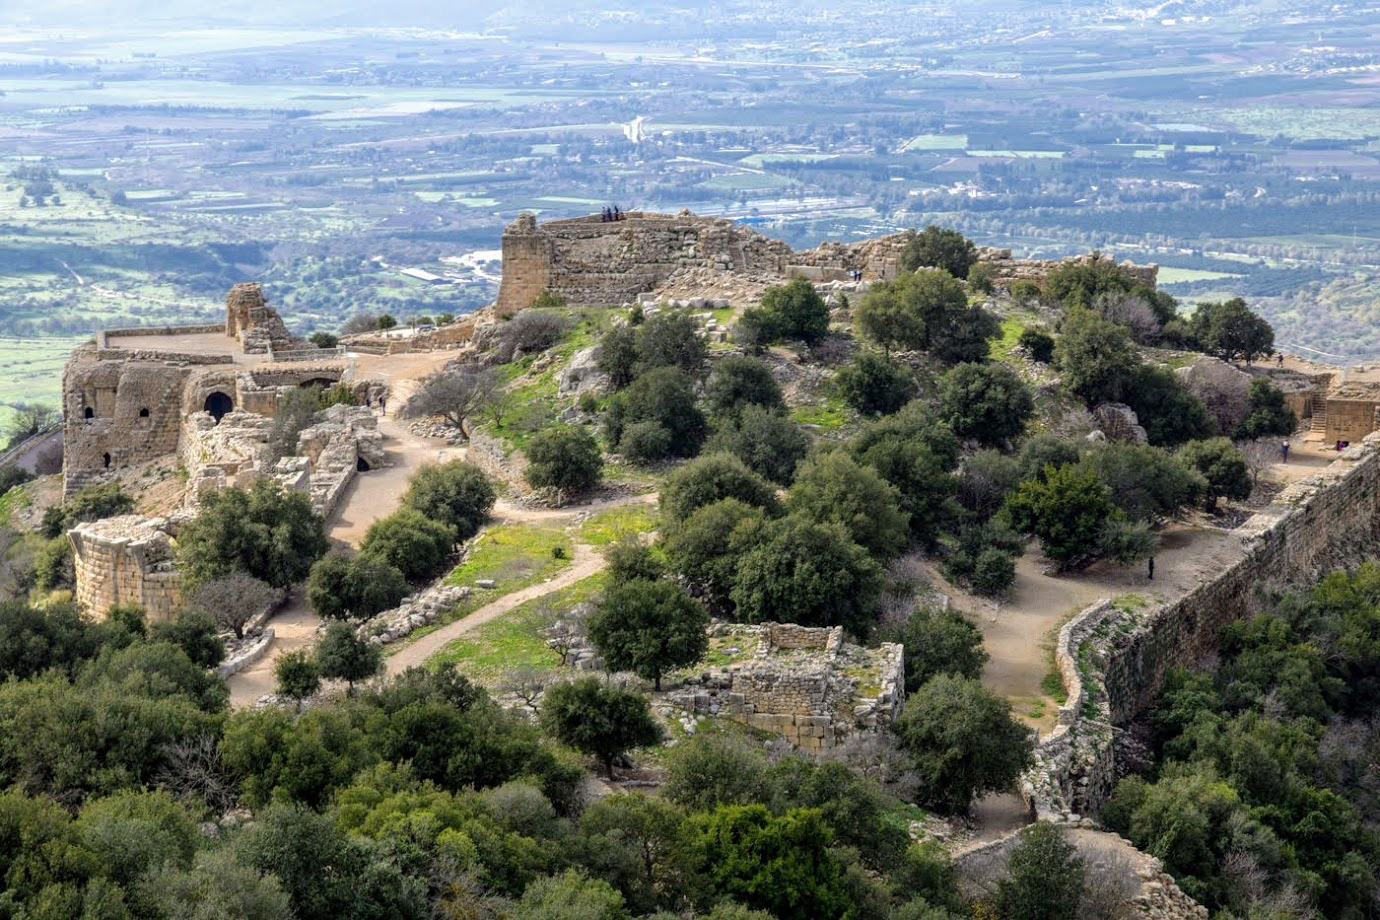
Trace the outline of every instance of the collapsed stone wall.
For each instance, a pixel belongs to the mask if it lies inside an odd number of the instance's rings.
[[[697,267],[729,271],[783,274],[793,254],[789,246],[724,219],[699,217],[685,210],[676,215],[630,212],[620,221],[605,221],[596,216],[548,222],[539,227],[533,215],[522,215],[505,229],[502,238],[503,271],[496,308],[501,315],[523,309],[547,289],[577,306],[618,305],[632,300],[638,293],[650,291],[678,269]]]
[[[791,624],[766,623],[756,626],[717,624],[711,628],[711,638],[720,648],[727,642],[744,652],[751,647],[751,655],[688,678],[684,687],[668,695],[670,704],[694,714],[718,714],[779,735],[801,750],[817,751],[838,746],[858,733],[883,729],[896,718],[904,701],[904,666],[901,645],[888,642],[872,650],[842,642],[842,629],[809,628]]]
[[[1013,259],[1010,249],[980,248],[978,260],[992,268],[994,285],[1007,290],[1014,282],[1023,280],[1042,285],[1056,268],[1066,264],[1087,264],[1099,261],[1113,261],[1108,257],[1096,251],[1091,253],[1055,260],[1035,260]],[[1155,264],[1138,264],[1124,259],[1116,265],[1126,275],[1153,288],[1157,283],[1159,265]]]
[[[234,285],[227,295],[225,332],[227,336],[236,340],[245,354],[265,354],[277,349],[288,349],[300,347],[307,343],[290,333],[277,311],[268,306],[260,284],[256,282],[247,282]]]
[[[1371,434],[1316,476],[1290,485],[1269,505],[1237,529],[1243,551],[1238,560],[1179,599],[1148,610],[1125,609],[1104,601],[1085,610],[1062,628],[1054,654],[1068,694],[1054,732],[1036,747],[1036,763],[1023,780],[1022,792],[1040,817],[1067,821],[1102,805],[1116,777],[1114,729],[1144,712],[1153,701],[1169,668],[1194,666],[1216,652],[1221,627],[1252,613],[1262,585],[1311,582],[1333,568],[1360,562],[1380,544],[1380,433]]]
[[[180,579],[175,567],[172,541],[169,535],[170,523],[167,519],[127,515],[79,525],[67,534],[73,550],[76,575],[75,601],[87,616],[101,617],[114,605],[133,604],[144,607],[151,622],[169,621],[181,603]]]

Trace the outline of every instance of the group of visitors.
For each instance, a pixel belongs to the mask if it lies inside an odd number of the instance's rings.
[[[626,214],[620,210],[616,204],[612,206],[603,208],[601,214],[601,222],[612,222],[621,221],[626,219]]]

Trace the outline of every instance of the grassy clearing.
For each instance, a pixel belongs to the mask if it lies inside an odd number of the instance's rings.
[[[560,375],[574,353],[597,343],[604,332],[611,324],[615,311],[597,308],[557,311],[574,319],[564,339],[542,356],[532,356],[500,368],[500,373],[508,382],[497,418],[491,418],[480,424],[481,430],[508,443],[515,449],[524,449],[537,433],[555,424],[561,410],[575,401],[558,395]],[[544,369],[533,374],[531,369],[541,357]]]
[[[793,420],[802,425],[811,426],[824,433],[838,432],[855,420],[855,416],[840,397],[829,397],[822,404],[800,407],[791,411],[790,416]]]
[[[657,528],[658,514],[654,505],[631,505],[600,512],[593,515],[580,525],[577,534],[578,542],[596,546],[606,546],[628,536],[635,536],[652,532]]]
[[[548,579],[569,565],[573,556],[573,542],[567,534],[557,529],[518,525],[500,525],[484,531],[477,538],[466,559],[446,577],[446,584],[475,586],[479,580],[493,580],[494,588],[477,589],[434,623],[411,633],[407,640],[387,647],[389,653],[443,626],[460,619],[502,596]]]
[[[1001,337],[991,342],[991,357],[995,360],[1003,362],[1010,362],[1012,353],[1019,341],[1019,337],[1030,324],[1027,320],[1011,318],[1002,320],[1000,325]]]
[[[535,599],[451,642],[430,661],[432,667],[451,662],[469,678],[486,685],[496,684],[510,669],[529,668],[541,671],[555,671],[561,668],[559,655],[548,647],[540,635],[540,630],[550,626],[563,614],[581,604],[594,601],[604,589],[606,576],[602,573],[582,580],[550,595]]]
[[[452,571],[446,580],[448,584],[463,585],[487,579],[495,581],[494,597],[530,585],[553,575],[570,564],[574,547],[569,536],[559,529],[514,524],[491,527],[479,535],[466,560]]]

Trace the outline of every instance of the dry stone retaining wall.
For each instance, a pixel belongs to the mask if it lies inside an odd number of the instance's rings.
[[[1370,435],[1318,475],[1288,486],[1273,503],[1238,528],[1243,551],[1239,559],[1186,595],[1160,607],[1142,611],[1121,609],[1105,601],[1089,607],[1061,630],[1055,656],[1069,695],[1052,735],[1036,747],[1036,763],[1023,782],[1022,792],[1039,816],[1069,820],[1102,804],[1115,778],[1113,727],[1136,717],[1152,703],[1169,668],[1193,666],[1215,652],[1221,627],[1250,614],[1262,585],[1312,581],[1333,568],[1359,562],[1380,543],[1380,433]]]

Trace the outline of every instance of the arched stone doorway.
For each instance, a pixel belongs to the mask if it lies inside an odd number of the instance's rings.
[[[206,398],[204,406],[205,411],[212,415],[218,425],[224,416],[234,410],[233,401],[226,393],[218,391],[212,393]]]

